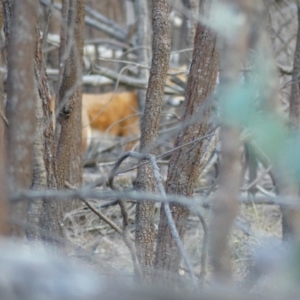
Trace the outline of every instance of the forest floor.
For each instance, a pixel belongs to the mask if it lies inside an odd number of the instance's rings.
[[[133,267],[130,254],[120,234],[118,233],[92,212],[84,205],[66,215],[67,227],[66,233],[71,244],[78,246],[83,251],[79,256],[92,263],[90,264],[103,274],[112,275],[120,275],[132,276],[133,272]],[[269,246],[281,240],[281,218],[280,211],[277,205],[255,204],[249,200],[249,204],[242,204],[240,208],[240,212],[238,217],[231,232],[230,245],[232,256],[234,276],[237,281],[241,281],[247,274],[252,262],[252,258],[255,253],[265,245]],[[188,220],[186,233],[184,243],[193,264],[196,275],[200,273],[201,257],[203,242],[203,229],[197,215],[191,214]],[[118,226],[122,229],[122,222],[119,205],[110,205],[111,201],[101,201],[89,199],[90,203]],[[85,168],[84,179],[85,183],[93,181],[100,175],[106,177],[111,166],[103,165],[95,172]],[[135,202],[126,202],[130,223],[129,230],[134,237],[135,223]],[[135,170],[117,177],[116,181],[123,187],[131,186],[131,182],[135,175]],[[198,183],[197,190],[205,190],[204,186],[211,180],[211,174],[207,173],[205,178],[201,178]],[[205,207],[201,211],[207,223],[210,215],[210,207]],[[258,182],[262,186],[270,186],[270,180],[267,175]],[[156,204],[156,211],[155,220],[157,226],[159,219],[159,204]],[[161,169],[163,179],[166,180],[166,166],[162,166]],[[98,188],[104,190],[109,190],[108,186],[104,185]],[[184,266],[180,272],[181,275],[189,275],[184,271]],[[209,278],[209,268],[205,278]]]

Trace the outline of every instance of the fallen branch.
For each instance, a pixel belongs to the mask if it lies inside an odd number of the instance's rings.
[[[107,25],[97,21],[87,16],[85,16],[85,21],[86,25],[87,25],[104,33],[113,38],[114,38],[119,41],[124,42],[126,41],[127,33],[125,35],[121,33],[113,28]]]
[[[111,79],[115,81],[119,81],[119,83],[127,86],[132,87],[139,89],[147,89],[147,87],[148,81],[146,80],[136,79],[129,76],[124,75],[120,75],[120,74],[109,69],[101,67],[98,67],[93,70],[101,75]],[[185,91],[175,91],[173,90],[175,89],[166,87],[165,90],[165,94],[172,95],[179,95],[179,94],[183,95]]]
[[[100,22],[108,26],[121,34],[125,37],[128,35],[127,31],[115,22],[112,20],[106,17],[92,8],[88,6],[85,6],[85,9],[87,13],[88,13]]]
[[[99,21],[93,19],[87,16],[85,16],[85,21],[86,25],[90,26],[116,39],[122,42],[126,41],[126,40],[128,33],[127,31],[123,29],[118,25],[114,22],[103,16],[99,13],[94,12],[93,17],[97,18]],[[61,3],[54,3],[54,5],[52,5],[50,1],[44,0],[40,0],[41,3],[46,6],[53,10],[53,7],[58,10],[61,10],[62,6]],[[86,11],[90,13],[91,9],[89,7],[85,7]]]
[[[103,214],[100,212],[84,198],[83,197],[79,197],[79,198],[82,202],[86,204],[86,206],[102,220],[112,228],[118,233],[121,235],[122,235],[122,230],[113,222]],[[76,188],[69,183],[67,182],[65,182],[65,186],[69,189],[75,191],[76,191]]]
[[[293,69],[294,68],[290,67],[284,66],[278,63],[277,62],[277,67],[280,73],[284,75],[292,75]]]
[[[52,199],[59,198],[64,201],[81,197],[102,200],[124,198],[129,199],[125,201],[135,201],[146,200],[155,202],[166,203],[174,202],[188,207],[194,213],[198,211],[199,206],[209,207],[211,204],[211,197],[194,197],[192,202],[191,198],[177,195],[167,195],[163,197],[160,195],[152,193],[133,191],[101,191],[90,188],[86,186],[84,186],[75,190],[25,190],[16,191],[15,193],[11,193],[10,200],[12,203],[26,200],[32,201],[41,198],[47,198]],[[252,200],[250,202],[246,194],[239,197],[238,199],[241,203],[246,204],[278,205],[287,205],[296,208],[300,208],[300,198],[296,197],[277,197],[277,198],[270,196],[257,196]]]
[[[100,86],[114,83],[114,81],[104,76],[100,75],[83,75],[82,79],[82,83],[88,85],[96,86]],[[49,79],[50,77],[52,80],[56,80],[56,79],[59,74],[59,70],[55,69],[52,69],[48,68],[46,72]]]

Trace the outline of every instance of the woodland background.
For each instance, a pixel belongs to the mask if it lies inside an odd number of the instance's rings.
[[[300,224],[299,197],[300,167],[300,93],[299,88],[300,60],[300,1],[244,0],[133,0],[98,1],[94,0],[1,0],[1,28],[0,109],[0,232],[3,237],[0,243],[0,299],[180,299],[299,299],[300,266],[299,261]],[[94,142],[83,158],[81,150],[81,93],[117,92],[137,89],[139,94],[140,135],[130,152],[125,151],[126,138],[104,138]],[[50,106],[50,96],[56,96],[55,129]],[[186,75],[186,81],[180,80],[179,75]]]

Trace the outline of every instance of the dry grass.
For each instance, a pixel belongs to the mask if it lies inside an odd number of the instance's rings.
[[[120,235],[84,205],[84,204],[79,208],[69,213],[66,217],[69,226],[67,232],[68,238],[71,243],[81,247],[95,260],[98,262],[97,267],[101,273],[132,275],[133,271],[133,266],[131,261],[130,254]],[[234,277],[238,282],[245,278],[252,264],[252,258],[255,254],[257,250],[264,246],[268,241],[281,238],[281,218],[279,208],[275,205],[266,205],[254,204],[250,202],[250,204],[243,204],[240,208],[240,213],[233,229],[229,240],[232,253],[232,257]],[[188,220],[187,229],[184,242],[193,264],[196,274],[200,274],[200,260],[202,251],[203,235],[203,229],[196,215],[191,214]],[[89,202],[122,229],[122,223],[120,210],[118,205],[104,206],[111,201],[97,201],[90,198]],[[131,171],[130,173],[117,176],[116,182],[125,189],[132,185],[132,179],[135,175],[135,171]],[[130,226],[130,230],[133,236],[135,228],[135,203],[128,201],[127,206],[129,214]],[[85,173],[85,181],[92,181],[99,176],[106,176],[110,167],[102,167],[97,172],[92,174],[88,172]],[[211,184],[213,173],[213,168],[199,182],[197,189],[201,189],[203,193],[207,191],[204,185]],[[263,187],[270,190],[270,180],[267,174],[257,183]],[[210,213],[210,208],[203,208],[202,213],[208,223]],[[158,225],[159,211],[159,204],[157,204],[156,222]],[[187,276],[183,266],[180,274]],[[109,188],[104,185],[99,188],[104,191]],[[206,279],[210,278],[209,267]],[[166,173],[164,172],[164,179],[166,179]]]

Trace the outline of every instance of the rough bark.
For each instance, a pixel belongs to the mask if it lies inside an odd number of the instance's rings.
[[[50,98],[42,50],[42,41],[39,33],[40,31],[37,25],[36,31],[35,68],[35,73],[39,98],[38,96],[36,107],[36,133],[34,147],[33,178],[32,189],[53,189],[57,186],[56,181],[54,163],[54,137],[52,117],[50,110]],[[56,241],[51,239],[52,236],[61,237],[63,236],[61,225],[63,223],[63,219],[60,202],[50,199],[45,198],[36,200],[30,202],[28,214],[28,222],[34,226],[27,230],[27,236],[31,239],[40,239],[50,241]]]
[[[7,125],[5,121],[6,117],[5,116],[4,94],[3,85],[4,74],[1,70],[0,75],[0,192],[0,235],[6,234],[8,228],[7,224],[8,208],[8,200],[7,187],[7,183],[5,175],[5,135],[5,129]],[[4,17],[3,10],[3,6],[4,5],[0,4],[0,30],[3,26]],[[3,51],[1,51],[0,56],[0,66],[2,71],[3,70],[5,65]],[[4,45],[4,40],[2,34],[0,37],[0,48],[3,49]]]
[[[300,6],[298,3],[297,8],[298,21],[297,38],[295,52],[294,57],[294,61],[292,79],[293,84],[291,88],[291,92],[289,114],[291,135],[293,140],[290,142],[295,143],[299,140],[300,128],[300,85],[299,81],[300,65]],[[292,238],[300,241],[300,211],[297,207],[290,208],[285,205],[281,205],[282,219],[282,231],[283,239],[286,240]],[[299,179],[295,180],[291,174],[287,174],[285,171],[284,175],[281,175],[281,180],[279,180],[278,189],[280,195],[294,197],[299,197]]]
[[[210,114],[211,102],[210,96],[215,86],[218,69],[218,52],[216,48],[216,33],[211,29],[203,24],[198,23],[194,42],[193,58],[188,79],[184,110],[181,122],[181,128],[175,143],[175,147],[181,146],[206,134],[208,127],[208,119]],[[170,160],[166,188],[167,193],[188,196],[192,196],[194,187],[200,173],[205,165],[201,159],[204,154],[204,143],[200,142],[192,146],[185,146],[174,152]],[[155,261],[155,267],[158,269],[177,273],[181,258],[177,247],[170,230],[167,220],[164,208],[162,206],[158,232],[158,238]],[[181,238],[183,239],[186,227],[186,223],[189,212],[187,208],[183,206],[175,204],[171,204],[170,206],[176,226]],[[210,1],[208,1],[201,8],[209,16],[210,5]],[[193,124],[187,125],[191,120],[194,120]]]
[[[300,7],[298,4],[297,8],[298,22],[297,39],[295,52],[294,56],[293,77],[293,82],[295,82],[292,86],[291,96],[290,101],[290,107],[289,111],[291,126],[298,131],[300,131],[300,84],[298,79],[297,81],[300,71]]]
[[[298,23],[297,36],[297,40],[294,58],[293,79],[296,83],[292,85],[292,91],[290,103],[290,119],[291,125],[295,130],[299,131],[300,129],[300,84],[296,79],[299,74],[300,70],[300,7],[298,4],[297,9]]]
[[[158,135],[159,122],[164,95],[164,87],[168,70],[170,51],[170,31],[169,10],[168,1],[162,0],[155,0],[152,4],[152,15],[153,37],[152,48],[153,54],[149,82],[146,97],[145,108],[141,123],[141,130],[140,151],[154,153],[154,143]],[[154,204],[147,201],[142,201],[137,203],[136,216],[136,230],[135,234],[137,254],[146,280],[150,279],[150,270],[153,265],[154,251],[154,240],[155,236],[154,227]],[[143,191],[151,192],[155,192],[155,184],[153,176],[153,172],[149,164],[145,164],[138,169],[136,188]]]
[[[39,0],[29,0],[27,1],[15,1],[12,8],[9,31],[10,35],[8,49],[8,68],[7,91],[7,104],[6,108],[9,125],[7,132],[7,159],[9,182],[9,187],[11,192],[22,188],[27,189],[30,187],[32,179],[32,171],[33,147],[35,127],[35,111],[36,89],[34,77],[34,60],[35,38],[35,27],[37,20],[37,8],[39,4]],[[23,201],[16,204],[11,204],[11,213],[12,221],[25,222],[27,217],[28,202]],[[24,229],[20,226],[13,226],[12,232],[22,236],[24,235]]]
[[[10,23],[12,7],[12,0],[3,0],[2,2],[3,6],[4,20],[3,28],[5,35],[6,44],[6,48],[8,48],[8,44],[10,39],[10,33],[9,35],[10,27]]]
[[[66,181],[77,187],[82,181],[82,165],[81,142],[81,82],[82,70],[81,72],[83,49],[84,17],[84,0],[70,0],[68,15],[68,28],[67,45],[63,54],[63,58],[62,62],[65,63],[62,81],[59,91],[59,104],[61,108],[57,122],[60,127],[56,160],[56,170],[59,189],[64,189]],[[78,201],[68,202],[63,202],[64,210],[68,211],[77,205]]]
[[[59,57],[59,76],[58,78],[57,87],[55,91],[56,93],[56,108],[58,107],[59,99],[60,88],[61,86],[64,73],[66,56],[65,55],[67,45],[68,29],[68,25],[69,5],[69,0],[63,0],[62,2],[61,15],[60,38]],[[56,130],[56,136],[58,140],[58,138],[59,132]],[[56,129],[60,129],[58,125]],[[72,31],[70,31],[71,35]]]
[[[135,0],[134,6],[137,25],[137,43],[139,47],[137,50],[139,64],[147,66],[148,62],[150,43],[150,38],[148,22],[149,23],[148,9],[147,0]],[[138,90],[139,112],[143,112],[145,104],[146,91],[142,90]],[[145,68],[139,67],[138,74],[138,78],[147,80],[149,76],[149,71]]]

